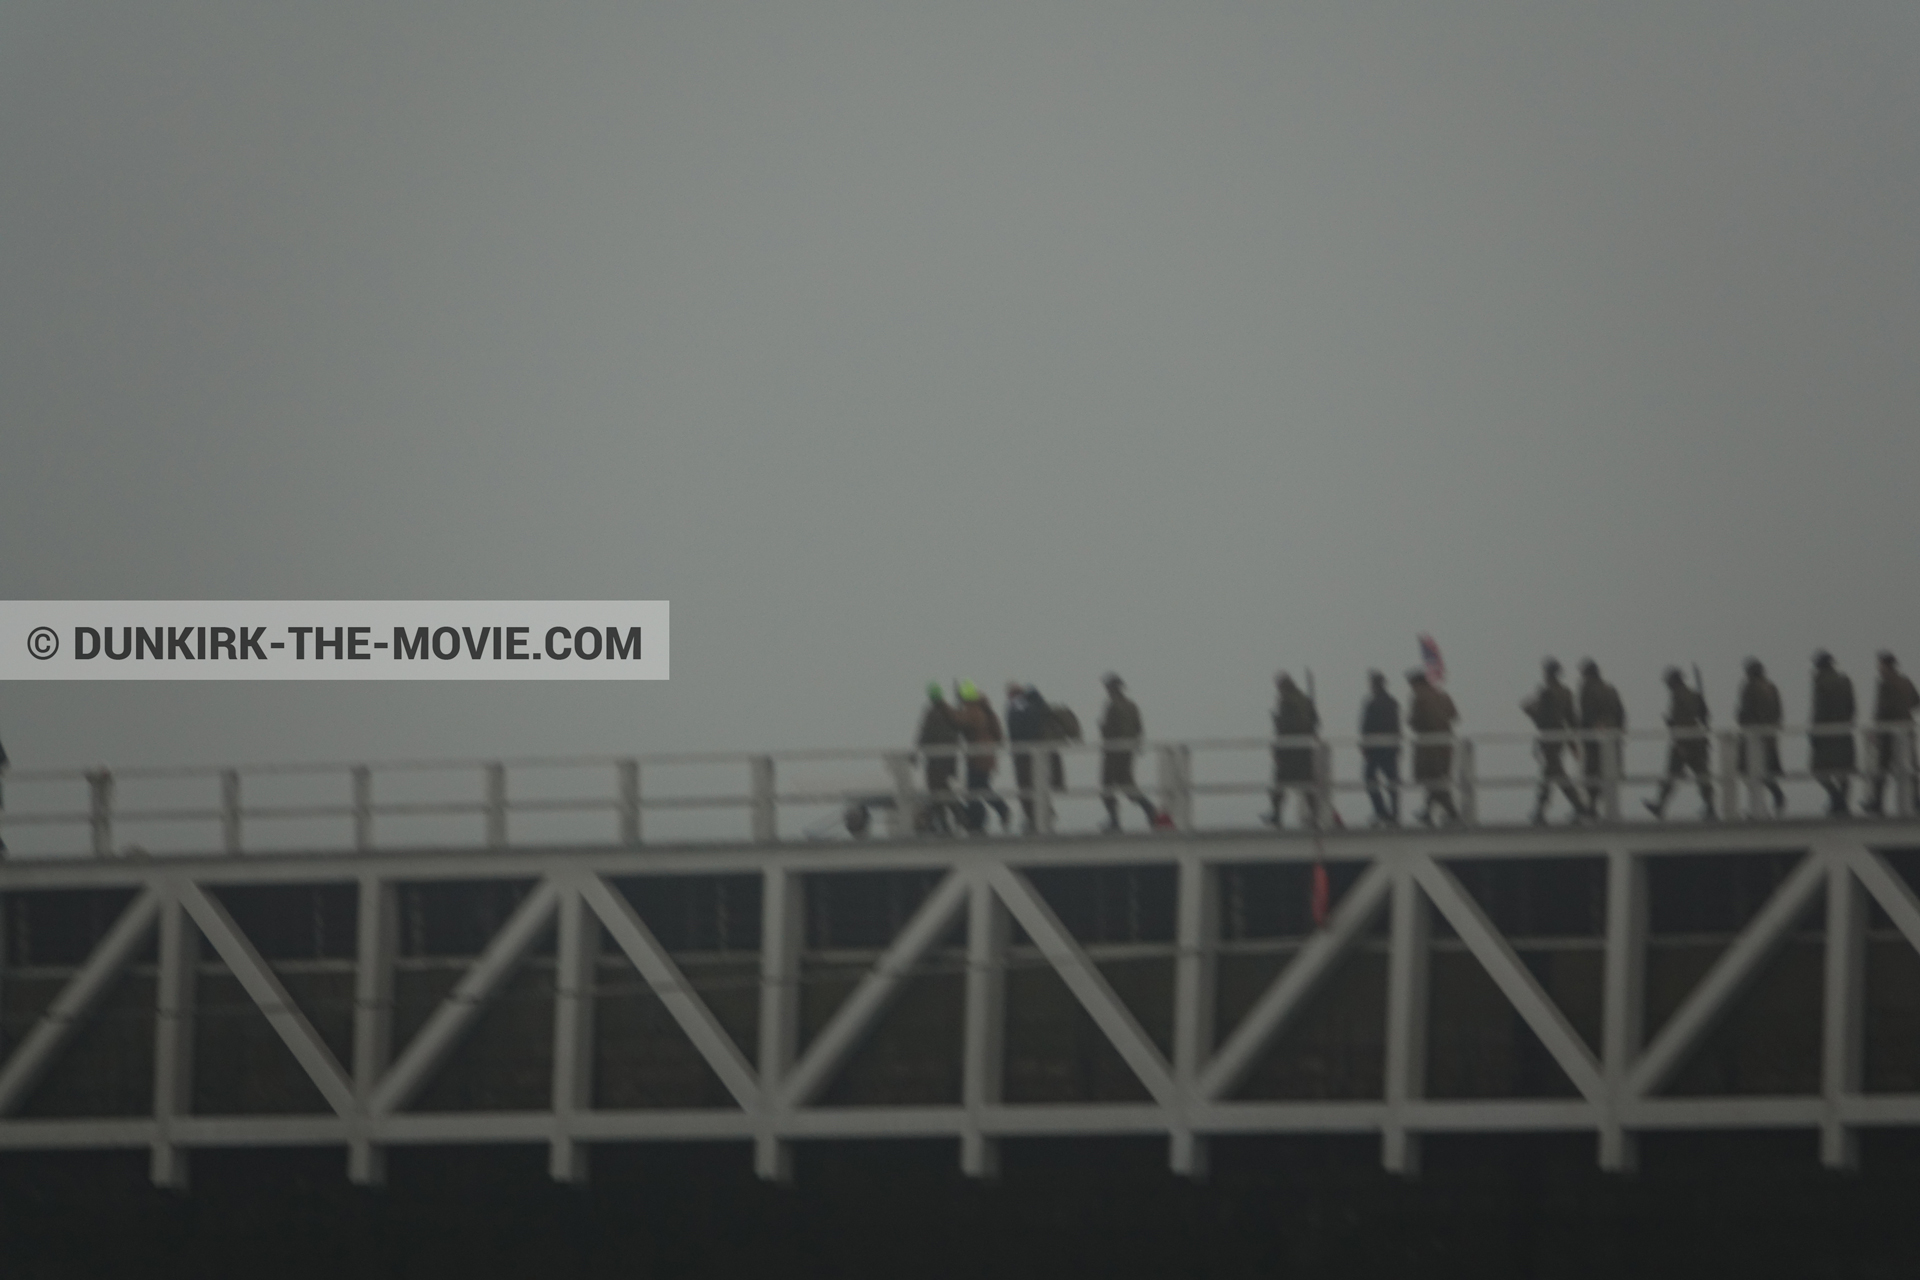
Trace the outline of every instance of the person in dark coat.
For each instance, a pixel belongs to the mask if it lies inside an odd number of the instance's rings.
[[[1454,702],[1446,692],[1433,684],[1423,670],[1415,669],[1408,673],[1410,700],[1407,719],[1408,727],[1416,737],[1413,753],[1414,780],[1426,789],[1426,801],[1420,819],[1423,824],[1432,825],[1435,807],[1442,810],[1450,822],[1459,822],[1459,815],[1451,794],[1453,751],[1453,726],[1459,717]]]
[[[1740,688],[1736,720],[1742,731],[1737,767],[1743,776],[1761,778],[1772,799],[1776,818],[1784,813],[1786,802],[1784,793],[1778,780],[1783,772],[1778,748],[1778,732],[1783,720],[1782,700],[1777,688],[1766,675],[1763,663],[1750,657],[1744,667],[1746,677]]]
[[[1707,735],[1709,715],[1704,695],[1688,687],[1680,670],[1669,666],[1663,678],[1669,692],[1669,707],[1666,717],[1671,739],[1666,771],[1655,798],[1642,803],[1655,818],[1663,817],[1666,804],[1679,780],[1688,774],[1694,776],[1703,804],[1703,818],[1717,818],[1713,785],[1710,774],[1710,745]]]
[[[1400,704],[1391,695],[1386,677],[1376,670],[1368,672],[1369,692],[1360,715],[1359,730],[1362,737],[1363,779],[1374,813],[1374,824],[1399,825],[1399,765],[1402,733]]]
[[[1006,687],[1006,725],[1009,742],[1017,744],[1051,741],[1058,738],[1057,719],[1050,706],[1035,687],[1010,681]],[[1013,756],[1015,777],[1024,818],[1024,830],[1030,833],[1035,830],[1034,763],[1037,752],[1015,750]],[[1049,788],[1056,791],[1064,785],[1064,773],[1059,752],[1051,752],[1049,756]]]
[[[1276,675],[1276,702],[1270,718],[1276,739],[1294,739],[1273,747],[1273,785],[1270,792],[1271,810],[1261,820],[1276,827],[1282,826],[1282,810],[1288,790],[1300,794],[1303,819],[1309,827],[1317,827],[1319,818],[1315,768],[1320,720],[1312,699],[1283,671]]]
[[[1578,697],[1581,729],[1597,731],[1584,740],[1584,768],[1590,813],[1598,813],[1607,792],[1607,778],[1618,780],[1623,774],[1623,735],[1627,724],[1624,706],[1616,688],[1604,680],[1597,662],[1589,658],[1581,662],[1582,677]]]
[[[1133,775],[1133,758],[1143,734],[1143,721],[1137,705],[1126,696],[1124,680],[1111,671],[1101,678],[1109,698],[1099,723],[1102,742],[1116,745],[1102,754],[1102,802],[1108,815],[1104,831],[1116,834],[1120,829],[1118,797],[1123,794],[1140,806],[1151,827],[1165,825],[1161,814],[1135,783]]]
[[[930,799],[915,825],[921,829],[945,834],[951,831],[950,816],[963,812],[952,794],[952,785],[959,768],[958,754],[940,754],[936,751],[924,756],[925,783]],[[923,713],[916,739],[916,746],[937,748],[956,747],[962,740],[961,728],[939,682],[927,684],[928,703]]]
[[[1908,787],[1915,811],[1920,811],[1920,779],[1914,775],[1914,711],[1920,704],[1920,695],[1911,679],[1899,670],[1895,655],[1883,650],[1877,657],[1878,677],[1875,702],[1874,769],[1869,796],[1864,807],[1870,813],[1881,814],[1885,785],[1889,775],[1904,768],[1908,776],[1894,784]]]
[[[1563,735],[1579,726],[1579,715],[1573,691],[1560,680],[1561,665],[1550,657],[1543,661],[1543,684],[1521,704],[1521,708],[1543,736],[1536,744],[1542,765],[1532,820],[1534,824],[1545,824],[1553,788],[1556,784],[1570,802],[1576,821],[1589,813],[1582,796],[1567,774],[1562,758],[1570,744]]]
[[[967,757],[965,820],[968,830],[977,834],[985,831],[985,809],[990,806],[998,816],[1003,832],[1011,825],[1010,807],[992,790],[991,780],[998,763],[997,747],[1005,740],[998,716],[985,697],[971,681],[959,681],[956,691],[960,702],[954,716],[964,738],[970,744],[989,747],[984,751],[969,753]]]
[[[1856,760],[1854,729],[1856,706],[1852,680],[1837,669],[1831,654],[1823,650],[1814,655],[1810,744],[1811,770],[1828,794],[1828,816],[1845,816],[1849,811],[1849,791]]]

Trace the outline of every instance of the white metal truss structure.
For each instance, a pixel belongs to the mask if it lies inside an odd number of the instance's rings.
[[[380,1183],[387,1149],[411,1144],[542,1143],[558,1180],[583,1180],[593,1144],[703,1140],[751,1142],[763,1177],[789,1177],[793,1144],[816,1139],[941,1138],[956,1140],[965,1172],[990,1177],[1001,1140],[1050,1135],[1164,1136],[1175,1171],[1204,1176],[1210,1138],[1262,1134],[1376,1134],[1387,1169],[1414,1174],[1426,1134],[1588,1131],[1604,1169],[1631,1171],[1637,1135],[1657,1130],[1816,1129],[1827,1165],[1851,1167],[1862,1129],[1920,1125],[1920,1095],[1864,1093],[1861,1082],[1866,904],[1877,904],[1909,944],[1920,948],[1920,900],[1884,854],[1920,846],[1920,823],[1905,820],[1362,833],[1105,837],[631,848],[599,846],[0,864],[0,894],[62,888],[133,890],[133,899],[0,1068],[0,1149],[150,1149],[154,1181],[183,1187],[191,1148],[339,1145],[356,1182]],[[1674,1097],[1663,1091],[1797,923],[1825,900],[1821,1088],[1805,1096]],[[1457,860],[1599,858],[1607,865],[1601,1043],[1587,1043],[1454,872]],[[1173,866],[1178,896],[1171,1054],[1162,1051],[1033,883],[1037,868]],[[1430,928],[1443,919],[1575,1087],[1571,1098],[1442,1099],[1426,1097]],[[1244,1101],[1235,1090],[1348,954],[1388,921],[1384,1096],[1356,1101]],[[1648,863],[1664,856],[1794,854],[1796,865],[1662,1026],[1643,1026]],[[745,1055],[613,881],[641,876],[757,875],[762,886],[757,1055]],[[1141,1082],[1146,1102],[1018,1105],[1002,1098],[1007,957],[1015,923]],[[929,953],[963,928],[966,955],[960,1101],[944,1106],[825,1106],[827,1089]],[[357,884],[358,940],[351,1062],[337,1059],[219,898],[235,885]],[[603,927],[726,1089],[729,1108],[606,1110],[593,1107],[595,924]],[[418,1112],[409,1106],[535,944],[557,935],[550,1106],[532,1112]],[[1327,859],[1364,868],[1236,1026],[1214,1026],[1221,868]],[[323,1114],[204,1116],[191,1113],[197,937],[205,937],[326,1100]],[[116,978],[157,937],[152,1114],[110,1119],[25,1119],[19,1108]],[[853,871],[936,872],[937,884],[812,1039],[800,1041],[799,997],[807,877]],[[491,879],[535,883],[409,1043],[392,1037],[397,885]]]

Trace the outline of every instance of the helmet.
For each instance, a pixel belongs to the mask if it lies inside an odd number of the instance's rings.
[[[944,700],[944,690],[940,683],[936,680],[927,682],[926,692],[930,701],[939,702]]]
[[[1543,660],[1542,665],[1543,673],[1549,677],[1557,676],[1561,670],[1561,663],[1553,657],[1548,657]]]
[[[958,687],[958,695],[962,701],[972,701],[977,700],[981,697],[978,688],[970,680],[962,680]]]

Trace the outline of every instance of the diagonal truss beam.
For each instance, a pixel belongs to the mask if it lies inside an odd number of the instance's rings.
[[[1857,848],[1844,855],[1849,867],[1875,901],[1887,914],[1910,945],[1920,950],[1920,900],[1906,882],[1878,853],[1866,848]]]
[[[1783,941],[1787,930],[1825,884],[1829,857],[1820,850],[1807,854],[1671,1017],[1627,1078],[1627,1096],[1645,1098],[1662,1088],[1696,1046],[1726,1012],[1741,992],[1756,978],[1762,965]]]
[[[1565,1072],[1577,1090],[1591,1102],[1603,1102],[1606,1088],[1594,1053],[1510,945],[1449,870],[1422,853],[1411,865],[1414,876],[1428,897]]]
[[[276,1031],[334,1111],[343,1116],[351,1115],[355,1107],[353,1084],[304,1014],[293,1003],[282,983],[235,924],[225,907],[192,881],[182,881],[178,889],[178,901]]]
[[[1157,1102],[1166,1107],[1175,1103],[1177,1092],[1169,1065],[1138,1022],[1024,875],[1003,864],[994,866],[987,874],[993,889]]]
[[[969,887],[967,876],[953,869],[924,901],[896,939],[816,1037],[788,1075],[780,1097],[785,1108],[802,1107],[813,1101],[897,994],[909,970],[937,940],[967,902]]]
[[[1391,876],[1384,862],[1374,862],[1340,901],[1324,929],[1313,935],[1269,986],[1198,1078],[1197,1095],[1205,1101],[1220,1100],[1238,1086],[1259,1056],[1299,1012],[1366,927],[1377,917],[1391,886]]]
[[[554,914],[559,894],[551,880],[542,880],[526,898],[430,1018],[369,1097],[368,1110],[375,1116],[391,1114],[407,1104],[476,1018],[486,1002],[511,973]]]
[[[751,1111],[758,1106],[760,1094],[754,1071],[728,1033],[692,989],[683,974],[622,894],[615,892],[598,874],[582,877],[578,889],[588,905],[741,1107]]]
[[[0,1116],[11,1115],[78,1029],[79,1023],[120,973],[136,949],[150,935],[158,915],[159,895],[149,886],[130,903],[81,968],[71,978],[0,1070]]]

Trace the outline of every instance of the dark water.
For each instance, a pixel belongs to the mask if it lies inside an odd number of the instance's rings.
[[[146,1186],[144,1156],[7,1156],[0,1159],[0,1276],[13,1280],[53,1277],[737,1277],[1558,1277],[1920,1277],[1920,1141],[1911,1136],[1870,1136],[1859,1176],[1820,1171],[1808,1134],[1649,1138],[1638,1178],[1606,1178],[1593,1170],[1591,1138],[1429,1140],[1425,1177],[1401,1182],[1377,1171],[1374,1143],[1347,1139],[1218,1143],[1212,1180],[1196,1186],[1165,1174],[1163,1144],[1125,1141],[1008,1144],[1001,1179],[985,1186],[960,1179],[950,1143],[802,1146],[793,1187],[766,1187],[752,1178],[743,1146],[597,1150],[592,1186],[578,1191],[546,1180],[543,1149],[397,1150],[385,1192],[349,1187],[340,1152],[200,1152],[194,1156],[192,1194],[177,1197]]]

